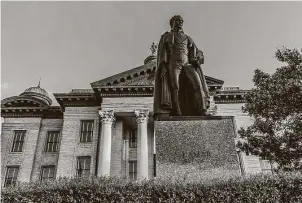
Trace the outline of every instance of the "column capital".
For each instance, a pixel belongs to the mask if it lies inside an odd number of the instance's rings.
[[[112,124],[115,120],[114,114],[113,110],[99,110],[99,114],[101,119],[101,122],[104,123]]]
[[[149,116],[149,110],[134,110],[134,115],[135,113],[137,123],[144,123],[148,122]]]

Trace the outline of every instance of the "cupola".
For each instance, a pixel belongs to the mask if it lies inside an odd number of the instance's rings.
[[[151,55],[150,55],[144,60],[144,64],[147,64],[151,62],[156,60],[157,58],[157,50],[158,46],[153,42],[150,49],[151,51]]]
[[[50,98],[48,93],[47,92],[47,91],[40,87],[40,82],[39,80],[38,86],[34,87],[30,87],[24,91],[24,92],[20,94],[20,96],[24,96],[33,97],[40,100],[46,104],[50,106],[52,104],[52,100]]]

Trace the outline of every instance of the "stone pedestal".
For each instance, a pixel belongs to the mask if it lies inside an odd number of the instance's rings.
[[[234,121],[234,117],[230,116],[226,117],[216,116],[208,116],[204,117],[171,117],[159,118],[155,123],[156,149],[156,155],[157,159],[156,166],[157,170],[156,173],[158,178],[174,180],[185,180],[194,181],[227,177],[240,176],[241,174],[239,161],[236,150],[234,137],[236,137]]]

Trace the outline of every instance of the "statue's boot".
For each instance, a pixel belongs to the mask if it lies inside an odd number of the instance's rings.
[[[181,112],[178,99],[178,92],[179,91],[175,90],[173,91],[172,92],[172,116],[180,116],[182,115]]]

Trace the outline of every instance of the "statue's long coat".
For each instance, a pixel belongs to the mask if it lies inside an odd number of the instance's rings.
[[[169,113],[171,112],[172,105],[171,98],[169,77],[168,73],[166,69],[169,61],[166,44],[170,40],[168,36],[169,32],[167,32],[162,35],[158,46],[157,61],[157,68],[155,76],[154,104],[154,115],[158,114]],[[181,110],[184,116],[188,115],[193,116],[196,111],[192,105],[195,104],[189,103],[195,99],[192,96],[192,89],[183,89],[184,86],[188,88],[190,84],[188,82],[184,75],[180,73],[179,84],[180,82],[179,98],[180,102]],[[204,74],[199,64],[193,63],[195,69],[199,76],[202,86],[202,90],[200,93],[203,98],[201,102],[204,108],[209,108],[209,93]],[[187,36],[189,40],[188,46],[189,52],[189,63],[192,63],[196,58],[202,56],[203,58],[203,53],[199,50],[191,38]]]

